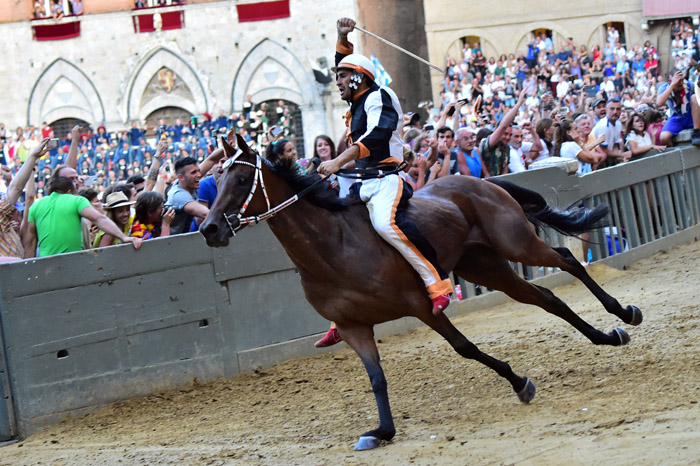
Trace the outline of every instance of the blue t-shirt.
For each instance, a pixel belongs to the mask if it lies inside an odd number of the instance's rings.
[[[470,155],[467,155],[459,149],[458,156],[464,158],[472,176],[480,178],[482,177],[482,166],[481,161],[475,149],[473,149]],[[466,174],[461,175],[467,175]]]
[[[207,202],[210,209],[218,193],[216,182],[213,176],[210,176],[200,181],[200,186],[198,191],[198,195],[199,201]]]

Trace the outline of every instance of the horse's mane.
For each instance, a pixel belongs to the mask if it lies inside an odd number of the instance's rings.
[[[322,177],[317,174],[303,175],[298,172],[298,167],[294,161],[290,159],[278,159],[274,164],[267,159],[263,158],[264,163],[266,163],[272,172],[284,180],[292,189],[297,194],[312,185]],[[338,211],[360,202],[359,199],[351,197],[345,198],[339,198],[336,190],[331,187],[329,182],[324,182],[318,184],[304,195],[304,199],[319,207],[332,211]]]

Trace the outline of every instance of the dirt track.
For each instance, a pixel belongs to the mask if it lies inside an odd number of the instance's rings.
[[[696,464],[700,461],[700,243],[692,243],[636,263],[625,272],[597,265],[590,268],[591,275],[624,304],[638,304],[646,318],[640,327],[629,327],[605,312],[585,288],[577,283],[554,291],[588,322],[607,331],[621,325],[633,337],[630,345],[621,348],[596,347],[562,321],[536,308],[512,303],[455,319],[456,326],[485,352],[509,361],[516,373],[529,376],[537,385],[537,395],[530,405],[521,405],[507,382],[477,363],[459,358],[438,336],[425,328],[381,341],[380,346],[398,433],[394,441],[369,453],[351,450],[360,433],[377,425],[375,404],[364,369],[350,349],[286,363],[267,370],[115,404],[82,418],[55,426],[20,443],[0,449],[0,464],[244,464],[365,465],[388,464],[442,465],[507,464]]]

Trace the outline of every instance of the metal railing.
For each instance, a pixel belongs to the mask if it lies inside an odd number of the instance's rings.
[[[589,233],[589,253],[582,260],[594,262],[647,244],[700,224],[700,149],[689,145],[673,151],[659,154],[580,176],[567,173],[564,169],[550,168],[513,175],[505,175],[513,181],[530,188],[549,198],[549,203],[564,206],[583,198],[584,205],[589,208],[602,204],[610,205],[610,226]],[[558,269],[535,267],[526,267],[519,263],[512,265],[520,276],[527,279],[534,279],[555,273]],[[486,288],[469,283],[457,276],[453,276],[454,285],[460,285],[462,300],[490,292]],[[540,236],[549,244],[556,247],[568,246],[564,236],[547,228]]]

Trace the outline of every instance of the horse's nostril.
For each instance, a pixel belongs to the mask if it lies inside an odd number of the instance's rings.
[[[209,223],[204,225],[203,224],[202,230],[201,228],[202,234],[206,237],[210,237],[216,234],[218,230],[218,226],[214,223]]]

